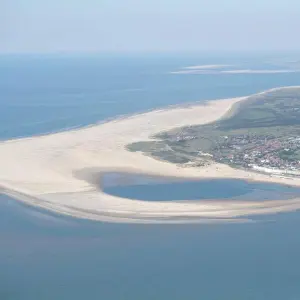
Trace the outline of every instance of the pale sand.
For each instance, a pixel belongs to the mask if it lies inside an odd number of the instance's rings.
[[[236,69],[238,70],[228,70],[220,71],[220,73],[229,74],[271,74],[290,73],[296,73],[300,72],[300,70],[294,69],[282,69],[266,70],[244,69],[240,69],[242,70]]]
[[[95,186],[91,180],[92,173],[89,169],[97,170],[97,172],[114,171],[121,171],[190,178],[238,178],[296,185],[300,185],[300,179],[282,178],[233,169],[226,165],[216,164],[203,168],[179,167],[173,164],[156,160],[139,153],[133,153],[126,150],[125,146],[130,143],[139,141],[150,140],[150,136],[159,132],[169,130],[175,127],[208,123],[220,118],[231,109],[232,105],[248,97],[221,100],[190,106],[169,108],[118,119],[102,124],[76,130],[36,137],[0,142],[0,186],[5,193],[26,203],[77,217],[103,221],[118,222],[163,223],[212,222],[238,222],[246,220],[231,219],[237,217],[244,217],[250,214],[265,214],[295,210],[300,208],[300,199],[281,200],[261,202],[233,201],[213,201],[153,202],[139,201],[121,198],[105,194]]]
[[[227,67],[231,67],[232,65],[216,64],[214,65],[204,65],[192,66],[184,67],[183,69],[193,70],[197,70],[202,69],[202,70],[207,69],[205,70],[210,69],[218,69]]]
[[[283,69],[265,70],[245,69],[225,70],[216,70],[208,69],[210,70],[204,69],[184,69],[186,70],[173,71],[169,73],[172,74],[183,74],[181,75],[188,74],[195,74],[193,75],[202,74],[271,74],[290,73],[299,73],[300,71],[300,70],[296,69]]]

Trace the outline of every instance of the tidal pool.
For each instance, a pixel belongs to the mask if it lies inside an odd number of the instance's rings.
[[[170,201],[193,200],[204,200],[215,199],[227,201],[226,199],[254,201],[262,201],[293,198],[300,195],[300,188],[291,186],[271,183],[258,182],[235,179],[207,179],[197,180],[172,178],[156,176],[150,176],[138,174],[116,173],[104,173],[101,179],[102,188],[105,193],[124,198],[134,199],[148,201]]]

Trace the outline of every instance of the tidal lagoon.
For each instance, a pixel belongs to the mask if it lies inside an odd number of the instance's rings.
[[[300,197],[300,188],[291,186],[269,183],[256,182],[234,179],[193,179],[160,177],[156,176],[149,176],[140,174],[112,173],[107,173],[102,175],[101,185],[104,192],[116,196],[130,199],[134,199],[148,201],[174,201],[193,200],[197,201],[206,200],[221,200],[225,201],[230,199],[240,201],[264,201],[278,199],[286,199]]]

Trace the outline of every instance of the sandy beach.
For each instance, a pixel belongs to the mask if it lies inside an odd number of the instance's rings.
[[[169,163],[156,160],[139,153],[128,152],[125,146],[133,142],[150,140],[152,135],[177,127],[209,123],[222,117],[238,102],[247,99],[247,97],[211,101],[204,103],[180,107],[172,107],[117,119],[101,124],[80,129],[41,136],[0,142],[0,187],[2,192],[28,204],[45,208],[60,213],[93,220],[115,222],[156,223],[221,222],[239,222],[246,221],[246,216],[250,214],[256,215],[290,211],[300,209],[300,199],[278,200],[263,202],[218,201],[150,202],[126,199],[105,194],[91,179],[92,174],[87,171],[91,169],[98,172],[122,171],[165,176],[172,176],[190,178],[236,178],[294,185],[300,186],[300,179],[272,177],[267,175],[234,169],[226,165],[216,164],[201,168],[191,167],[182,167]]]

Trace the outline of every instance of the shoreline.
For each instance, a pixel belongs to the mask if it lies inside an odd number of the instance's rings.
[[[281,212],[285,212],[300,209],[300,199],[278,200],[270,200],[267,204],[257,201],[239,203],[228,200],[223,202],[213,200],[208,202],[202,200],[196,203],[185,199],[185,203],[171,202],[149,202],[127,199],[111,196],[96,188],[87,178],[75,176],[81,171],[91,169],[101,172],[125,172],[188,179],[197,179],[228,178],[285,184],[293,186],[300,186],[300,178],[279,178],[232,168],[228,166],[215,163],[207,167],[198,168],[192,167],[180,167],[170,163],[159,161],[139,153],[132,153],[126,149],[126,145],[141,140],[153,140],[152,135],[177,127],[210,123],[223,117],[233,109],[235,105],[251,96],[228,99],[214,100],[174,106],[129,116],[122,116],[104,123],[93,124],[82,128],[50,134],[0,142],[0,152],[2,163],[0,171],[0,189],[3,193],[13,197],[27,204],[40,207],[63,214],[81,218],[107,222],[134,223],[174,223],[237,222],[246,221],[245,216],[250,215],[260,215]],[[298,87],[283,87],[269,90],[254,95],[260,95],[284,89],[300,88]],[[95,180],[93,173],[87,174]]]

